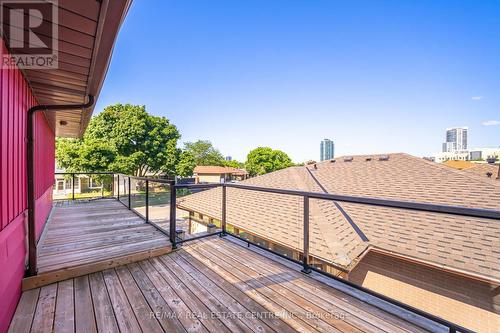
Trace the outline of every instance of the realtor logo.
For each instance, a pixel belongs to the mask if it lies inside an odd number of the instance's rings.
[[[7,54],[2,54],[0,67],[3,69],[11,69],[17,67],[23,69],[54,69],[58,68],[58,5],[57,0],[1,0],[0,7],[1,33],[9,53]]]

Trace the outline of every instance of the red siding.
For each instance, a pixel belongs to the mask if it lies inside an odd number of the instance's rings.
[[[29,87],[22,74],[19,70],[8,70],[0,69],[0,104],[1,108],[0,121],[0,310],[0,332],[6,331],[18,301],[21,290],[21,280],[24,274],[26,254],[25,240],[27,233],[25,226],[27,222],[26,163],[26,124],[27,110],[37,103]],[[35,124],[35,149],[36,173],[35,182],[37,235],[39,235],[51,208],[55,142],[54,135],[42,114],[37,114]],[[1,54],[8,53],[2,40],[1,45]]]

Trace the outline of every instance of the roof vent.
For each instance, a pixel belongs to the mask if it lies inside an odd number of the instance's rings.
[[[337,160],[334,159],[330,160],[330,163],[335,163],[336,161]]]
[[[371,161],[372,159],[372,157],[366,157],[365,161],[366,160],[367,161]]]
[[[317,164],[316,163],[313,165],[315,170],[316,168],[317,170]]]
[[[493,174],[492,172],[487,172],[486,175],[488,178],[492,178]]]
[[[389,155],[383,155],[379,156],[379,161],[388,161],[389,159]]]
[[[353,161],[353,157],[351,156],[347,156],[349,157],[344,157],[344,162],[349,162]]]

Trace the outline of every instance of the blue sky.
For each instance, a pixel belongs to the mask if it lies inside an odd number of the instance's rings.
[[[319,158],[319,143],[323,137],[335,140],[336,155],[370,153],[407,152],[421,157],[440,150],[446,127],[469,126],[469,142],[472,147],[500,146],[500,1],[482,1],[396,0],[391,1],[273,0],[220,1],[216,0],[135,0],[117,40],[112,62],[96,108],[97,113],[107,105],[117,103],[144,104],[150,113],[167,117],[179,128],[184,142],[207,138],[225,154],[244,161],[251,148],[268,146],[285,151],[297,162]],[[495,125],[482,125],[487,121]]]

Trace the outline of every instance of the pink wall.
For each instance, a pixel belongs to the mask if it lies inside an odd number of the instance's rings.
[[[26,124],[27,110],[37,103],[29,87],[22,74],[18,69],[10,70],[0,69],[0,209],[0,332],[6,331],[19,299],[21,291],[21,281],[24,275],[26,255],[27,194],[26,173]],[[35,123],[35,149],[36,173],[35,182],[37,235],[39,236],[51,208],[54,165],[54,157],[55,141],[54,134],[42,114],[38,114]],[[1,45],[1,55],[8,52],[2,40]]]

